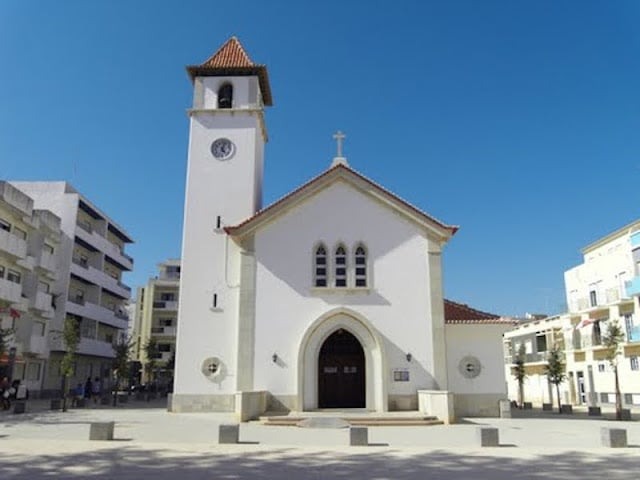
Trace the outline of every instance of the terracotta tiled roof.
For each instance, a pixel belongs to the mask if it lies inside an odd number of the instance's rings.
[[[208,59],[200,66],[204,67],[219,68],[248,67],[257,66],[252,61],[238,40],[237,37],[233,36]]]
[[[257,76],[259,80],[262,97],[265,105],[271,106],[273,103],[269,81],[266,66],[254,63],[249,56],[237,38],[233,36],[224,44],[210,57],[206,61],[199,65],[188,66],[187,70],[192,80],[196,77],[201,76]]]
[[[503,317],[493,314],[477,310],[468,306],[468,305],[455,302],[446,299],[444,300],[445,320],[446,324],[512,324],[516,323],[512,319]]]
[[[239,233],[270,214],[283,204],[284,204],[313,186],[331,174],[337,172],[341,169],[348,172],[393,199],[397,201],[413,212],[427,220],[436,224],[444,229],[448,230],[453,236],[460,227],[447,225],[422,211],[396,195],[390,192],[381,186],[347,166],[340,163],[325,171],[278,200],[237,225],[225,227],[225,231],[230,235],[234,235]]]

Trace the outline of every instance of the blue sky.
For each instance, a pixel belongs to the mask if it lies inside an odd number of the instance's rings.
[[[579,248],[637,218],[638,182],[640,171],[640,2],[540,1],[359,1],[286,2],[282,1],[59,1],[1,0],[0,11],[0,178],[14,180],[68,180],[129,231],[137,241],[130,249],[137,268],[124,279],[134,287],[144,283],[160,260],[180,255],[188,125],[185,113],[191,102],[191,85],[183,67],[202,62],[232,35],[237,35],[254,61],[268,65],[274,101],[266,116],[270,137],[266,152],[265,205],[327,168],[336,149],[331,134],[339,128],[347,133],[345,152],[352,167],[436,217],[462,228],[446,248],[444,267],[446,297],[501,314],[561,311],[564,301],[563,271],[581,262]]]

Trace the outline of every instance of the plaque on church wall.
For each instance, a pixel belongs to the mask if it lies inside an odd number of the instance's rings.
[[[409,371],[406,369],[397,369],[393,370],[393,381],[396,382],[407,382],[410,380]]]

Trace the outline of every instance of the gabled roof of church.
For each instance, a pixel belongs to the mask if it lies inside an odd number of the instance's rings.
[[[512,319],[485,312],[472,308],[465,304],[458,303],[444,298],[444,308],[445,324],[515,324],[516,322]]]
[[[290,207],[311,196],[337,179],[341,178],[349,180],[354,184],[359,184],[363,187],[363,191],[371,190],[381,199],[416,222],[437,231],[443,240],[447,240],[457,232],[458,226],[447,225],[422,211],[346,165],[339,163],[299,187],[238,225],[225,227],[225,231],[231,236],[243,236],[264,224],[279,213],[284,212]]]
[[[201,64],[197,65],[188,66],[187,70],[192,80],[196,77],[201,76],[258,76],[264,104],[270,106],[273,104],[270,86],[266,66],[254,63],[249,56],[237,38],[233,36],[224,44],[210,57]]]

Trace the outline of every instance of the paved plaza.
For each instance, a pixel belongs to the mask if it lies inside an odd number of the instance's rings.
[[[571,417],[531,412],[526,418],[500,419],[466,419],[463,423],[450,426],[410,427],[369,427],[369,447],[350,447],[348,429],[315,429],[291,427],[270,427],[254,422],[241,425],[239,445],[217,445],[217,425],[233,422],[233,416],[225,414],[177,414],[165,412],[161,403],[135,402],[125,406],[76,409],[65,413],[47,411],[44,403],[32,402],[28,412],[21,415],[5,412],[0,413],[0,479],[68,478],[125,479],[235,479],[239,478],[370,479],[570,479],[638,479],[640,469],[640,423],[594,419],[578,414]],[[627,429],[629,448],[611,449],[600,446],[600,429],[604,426]],[[115,441],[88,441],[90,422],[115,421]],[[479,425],[499,428],[501,447],[483,448],[478,446],[477,433]]]

